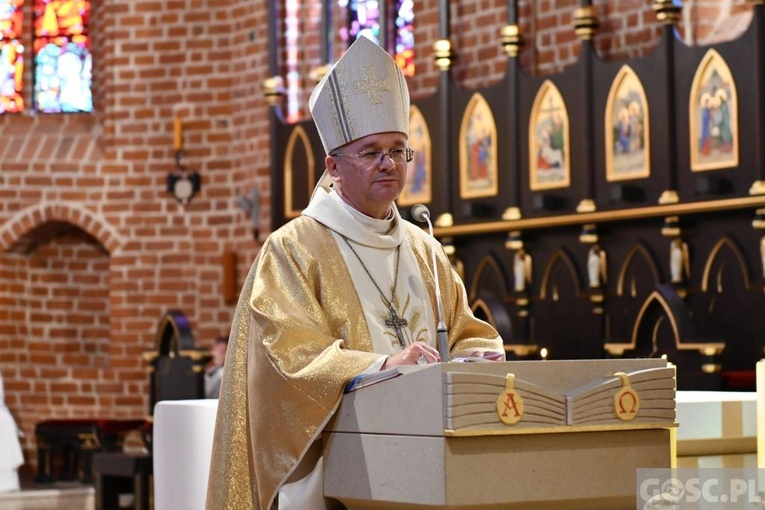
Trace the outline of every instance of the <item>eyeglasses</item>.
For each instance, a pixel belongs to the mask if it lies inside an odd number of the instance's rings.
[[[372,165],[376,163],[382,163],[385,156],[389,156],[395,164],[404,164],[412,161],[414,154],[414,149],[408,148],[394,148],[387,152],[379,149],[368,150],[360,153],[338,153],[330,154],[330,156],[335,157],[349,156],[355,158],[366,165]]]

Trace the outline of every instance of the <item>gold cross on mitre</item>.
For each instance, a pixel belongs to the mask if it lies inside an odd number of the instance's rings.
[[[391,87],[388,79],[378,79],[375,68],[370,66],[364,67],[364,79],[355,82],[355,89],[356,93],[368,93],[371,104],[378,104],[382,103],[382,97],[381,92],[391,92]]]

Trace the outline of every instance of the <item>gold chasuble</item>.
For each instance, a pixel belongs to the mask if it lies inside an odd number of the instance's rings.
[[[356,220],[325,190],[319,189],[303,215],[287,224],[270,235],[254,262],[243,286],[233,321],[219,403],[207,498],[207,510],[271,510],[279,488],[296,468],[310,446],[318,437],[340,403],[345,383],[368,368],[381,357],[373,351],[373,343],[353,278],[368,278],[364,274],[352,276],[345,264],[342,252],[328,224]],[[491,326],[475,318],[469,309],[465,289],[438,243],[420,228],[401,219],[394,207],[394,228],[404,228],[402,249],[410,250],[429,295],[433,316],[437,316],[434,277],[430,263],[432,249],[436,250],[446,325],[453,354],[482,350],[503,351],[502,341]],[[318,200],[326,212],[312,217],[307,215]]]

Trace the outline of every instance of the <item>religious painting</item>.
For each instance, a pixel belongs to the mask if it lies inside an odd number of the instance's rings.
[[[736,86],[731,71],[722,56],[715,49],[710,49],[699,64],[692,84],[689,101],[690,123],[690,151],[691,169],[696,172],[734,167],[738,165],[738,103]]]
[[[397,201],[399,205],[404,206],[413,205],[417,203],[429,203],[432,198],[432,162],[431,139],[427,124],[420,110],[413,104],[410,108],[409,133],[409,146],[415,151],[413,160],[408,163],[406,183]]]
[[[496,195],[498,186],[497,137],[495,121],[489,105],[480,93],[475,93],[469,101],[461,122],[459,141],[460,180],[460,198],[472,198],[492,196]]]
[[[316,177],[315,172],[315,164],[311,144],[305,131],[301,126],[296,126],[290,135],[285,149],[284,176],[284,213],[286,218],[294,218],[300,215],[303,208],[307,205],[312,193]],[[307,178],[303,183],[304,189],[296,189],[294,166],[296,165],[307,170]]]
[[[546,80],[540,87],[532,107],[529,128],[529,148],[530,186],[531,190],[539,190],[557,188],[564,188],[570,186],[570,164],[569,119],[567,109],[561,93],[550,80]]]
[[[614,79],[608,96],[605,114],[606,162],[606,177],[608,181],[615,181],[648,177],[650,173],[649,120],[648,104],[643,86],[639,78],[629,66],[624,65]]]

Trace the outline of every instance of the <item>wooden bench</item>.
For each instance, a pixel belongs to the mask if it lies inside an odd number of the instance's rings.
[[[78,479],[83,483],[93,483],[92,462],[94,452],[121,452],[125,435],[131,431],[141,431],[146,420],[110,419],[53,419],[39,422],[35,428],[38,457],[38,470],[35,483],[52,483],[58,481],[69,481]],[[60,462],[60,468],[56,470],[57,462]]]

